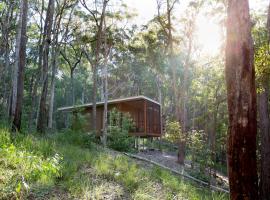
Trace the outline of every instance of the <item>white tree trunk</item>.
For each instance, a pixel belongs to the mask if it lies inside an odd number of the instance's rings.
[[[107,140],[107,128],[108,122],[107,124],[108,118],[107,120],[108,112],[108,73],[107,58],[104,59],[106,60],[104,64],[105,64],[104,67],[104,105],[103,122],[103,145],[106,146]]]
[[[54,105],[55,89],[55,78],[57,70],[58,63],[57,58],[58,60],[58,48],[56,47],[55,46],[53,51],[52,58],[53,56],[52,68],[52,77],[51,82],[50,95],[49,110],[48,127],[50,129],[54,128],[53,127],[53,117]]]

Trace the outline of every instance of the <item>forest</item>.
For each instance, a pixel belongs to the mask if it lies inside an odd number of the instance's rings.
[[[269,114],[270,70],[270,1],[264,0],[0,0],[0,199],[121,199],[152,200],[156,199],[221,200],[270,200],[270,118]]]

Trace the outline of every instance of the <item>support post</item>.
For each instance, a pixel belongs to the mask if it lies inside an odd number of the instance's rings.
[[[158,145],[159,143],[159,149],[161,152],[161,137],[159,137],[158,140],[159,140]]]
[[[140,151],[140,137],[139,135],[137,142],[138,151]]]
[[[147,130],[147,109],[146,100],[144,100],[144,132],[146,136]]]

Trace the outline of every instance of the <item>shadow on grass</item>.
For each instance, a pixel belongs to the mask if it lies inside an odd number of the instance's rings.
[[[82,199],[101,199],[107,197],[111,199],[199,199],[228,199],[228,196],[220,193],[212,192],[206,188],[202,188],[196,185],[177,177],[165,170],[155,167],[150,167],[146,168],[137,164],[136,160],[131,159],[120,153],[103,148],[93,142],[94,139],[92,135],[78,132],[66,131],[53,134],[41,135],[36,134],[18,135],[13,139],[8,131],[2,128],[0,131],[0,166],[1,170],[0,183],[0,199],[12,195],[16,198],[21,198],[26,196],[36,199],[46,197],[61,197],[61,199],[77,198]],[[49,193],[56,196],[48,196]]]

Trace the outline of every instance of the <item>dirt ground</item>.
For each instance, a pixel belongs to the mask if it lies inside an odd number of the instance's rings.
[[[136,155],[147,159],[155,162],[182,173],[182,174],[186,174],[189,175],[187,171],[190,171],[191,169],[191,163],[189,160],[185,160],[185,164],[186,165],[182,166],[177,163],[177,153],[175,152],[165,152],[154,149],[146,149],[136,153]],[[222,173],[216,172],[215,180],[213,182],[211,181],[213,185],[217,185],[221,186],[226,189],[228,188],[228,180],[227,176],[223,175]]]

